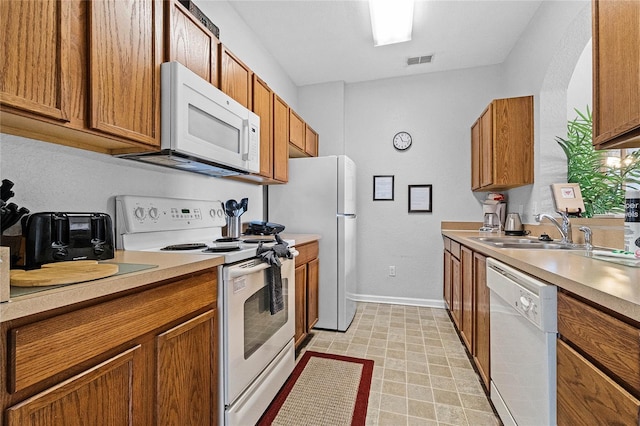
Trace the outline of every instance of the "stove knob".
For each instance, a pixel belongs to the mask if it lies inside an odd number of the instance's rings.
[[[149,216],[152,218],[150,219],[157,220],[159,216],[159,214],[158,209],[155,207],[153,207],[149,209]]]
[[[135,217],[139,220],[141,220],[145,218],[145,212],[143,208],[141,207],[137,207],[136,209],[135,207],[134,213]]]

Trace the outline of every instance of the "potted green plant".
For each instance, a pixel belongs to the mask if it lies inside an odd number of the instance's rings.
[[[556,137],[557,142],[563,150],[567,158],[567,183],[577,183],[580,187],[585,206],[584,217],[591,217],[596,214],[615,213],[624,212],[624,200],[627,187],[637,189],[640,184],[640,149],[627,154],[615,164],[611,164],[606,161],[609,156],[607,151],[595,150],[592,143],[592,115],[588,105],[584,113],[576,109],[577,117],[567,123],[567,138]]]

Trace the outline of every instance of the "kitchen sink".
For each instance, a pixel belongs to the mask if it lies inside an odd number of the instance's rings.
[[[532,238],[522,238],[505,236],[501,237],[472,237],[470,238],[483,243],[498,248],[521,249],[536,249],[559,250],[585,250],[586,248],[584,244],[571,244],[549,241],[544,241]]]

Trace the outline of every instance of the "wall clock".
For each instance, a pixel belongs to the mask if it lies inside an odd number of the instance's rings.
[[[401,131],[396,134],[393,138],[393,144],[394,148],[400,151],[405,151],[411,146],[412,142],[412,138],[409,133],[405,131]]]

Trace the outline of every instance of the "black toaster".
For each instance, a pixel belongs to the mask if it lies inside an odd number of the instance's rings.
[[[104,213],[76,213],[54,212],[33,213],[23,218],[22,223],[23,236],[25,240],[25,252],[24,257],[25,269],[37,269],[43,264],[62,261],[83,260],[105,260],[114,258],[113,231],[111,217]]]

